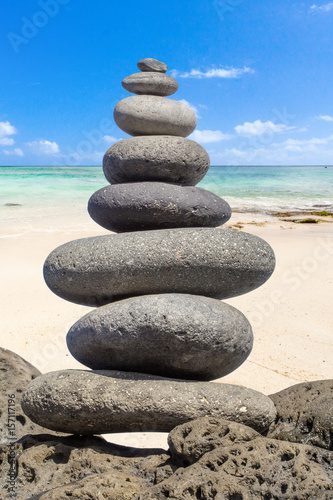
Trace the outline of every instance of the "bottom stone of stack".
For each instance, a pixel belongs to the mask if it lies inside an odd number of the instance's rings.
[[[128,372],[104,371],[62,370],[42,375],[31,382],[22,398],[22,407],[26,415],[33,421],[49,429],[76,434],[94,434],[147,431],[156,432],[168,432],[178,425],[205,415],[219,417],[245,424],[260,432],[265,431],[276,418],[275,406],[269,397],[259,392],[241,386],[206,382],[190,382]]]

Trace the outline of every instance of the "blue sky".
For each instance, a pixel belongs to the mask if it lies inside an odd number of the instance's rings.
[[[282,165],[333,164],[333,2],[291,2],[287,0],[170,0],[163,2],[148,0],[122,2],[101,0],[3,0],[0,21],[2,68],[0,82],[0,165],[101,165],[103,154],[112,143],[128,136],[117,128],[113,120],[113,109],[118,101],[130,95],[121,87],[121,79],[137,71],[136,62],[143,57],[154,57],[166,63],[179,83],[179,91],[171,98],[185,101],[194,108],[198,116],[198,126],[191,138],[202,144],[209,153],[212,165]]]

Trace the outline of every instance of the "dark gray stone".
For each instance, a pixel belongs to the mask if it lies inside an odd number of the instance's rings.
[[[187,186],[179,186],[165,183],[147,182],[137,183],[117,184],[105,187],[94,193],[89,200],[88,207],[89,214],[96,223],[109,230],[119,232],[148,230],[187,227],[214,227],[221,226],[231,218],[231,208],[223,199],[209,191],[200,188]]]
[[[23,412],[21,406],[21,400],[22,394],[31,381],[40,375],[39,370],[15,353],[9,350],[0,348],[0,441],[1,444],[12,442],[24,435],[24,434],[45,432],[45,428],[39,426],[33,423]]]
[[[142,95],[128,97],[120,101],[116,106],[114,110],[114,119],[118,127],[125,132],[132,136],[151,135],[169,135],[186,137],[193,132],[197,124],[197,119],[193,110],[188,106],[181,102],[162,97],[150,95]]]
[[[156,376],[127,372],[105,371],[64,370],[48,373],[37,378],[29,385],[22,399],[22,406],[27,416],[40,425],[53,429],[78,434],[96,434],[124,432],[155,431],[168,432],[176,426],[193,419],[207,415],[217,416],[245,424],[260,432],[266,430],[276,416],[275,406],[267,396],[256,391],[236,385],[207,382],[190,382],[182,380],[166,379]]]
[[[247,442],[262,436],[257,431],[245,425],[215,417],[206,416],[186,423],[176,427],[170,433],[168,437],[168,443],[170,451],[173,456],[182,460],[188,465],[197,462],[204,454],[222,446],[226,447],[238,443]]]
[[[169,478],[155,486],[143,491],[139,496],[139,500],[188,500],[192,499],[209,500],[320,500],[331,500],[333,496],[333,453],[329,451],[315,447],[275,440],[261,437],[250,441],[233,444],[229,446],[221,446],[206,454],[196,463],[186,468],[180,468]]]
[[[231,306],[214,299],[199,296],[176,294],[138,296],[137,297],[113,303],[92,311],[76,322],[69,331],[67,337],[67,343],[70,353],[82,364],[96,370],[117,370],[147,373],[174,378],[201,380],[211,380],[225,376],[240,366],[251,352],[253,341],[251,326],[243,314]]]
[[[185,185],[194,185],[201,181],[209,169],[210,159],[204,148],[194,141],[185,138],[172,136],[153,136],[136,137],[122,140],[113,145],[106,153],[103,160],[103,168],[105,177],[111,184],[116,183],[149,181],[166,182]]]
[[[168,69],[167,65],[164,63],[160,61],[153,58],[145,58],[140,60],[137,64],[138,69],[143,72],[155,72],[166,73]]]
[[[311,445],[333,450],[333,379],[301,383],[295,385],[275,394],[269,396],[277,407],[277,417],[275,421],[271,426],[268,433],[268,437]]]
[[[44,275],[46,283],[55,294],[67,300],[84,305],[102,305],[131,296],[166,293],[185,293],[223,299],[243,294],[255,289],[264,283],[274,271],[275,261],[273,250],[265,241],[254,235],[227,229],[195,228],[181,228],[106,235],[75,240],[58,247],[48,257],[44,265]]]
[[[154,72],[146,72],[144,73],[135,73],[125,78],[122,82],[123,88],[132,93],[140,95],[172,96],[178,89],[178,84],[175,79],[168,75]]]

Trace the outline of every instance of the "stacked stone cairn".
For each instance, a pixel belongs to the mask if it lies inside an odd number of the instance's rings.
[[[55,294],[74,303],[97,307],[74,324],[66,337],[71,355],[91,370],[65,370],[48,373],[33,380],[23,396],[22,407],[31,420],[52,430],[78,434],[94,434],[139,431],[169,431],[179,424],[207,415],[224,418],[248,425],[260,432],[268,428],[276,416],[275,405],[266,395],[242,386],[209,382],[229,374],[244,362],[252,350],[253,338],[250,324],[241,312],[220,300],[247,293],[263,284],[272,274],[275,264],[274,252],[260,237],[220,227],[232,216],[229,205],[219,197],[195,186],[205,175],[209,167],[209,156],[199,144],[186,138],[196,128],[196,114],[184,103],[166,98],[178,90],[177,80],[165,74],[168,66],[154,59],[142,59],[137,65],[141,71],[125,78],[122,83],[124,88],[135,95],[122,100],[115,106],[114,117],[117,126],[133,137],[117,142],[105,154],[103,163],[104,173],[110,184],[93,194],[88,205],[89,214],[101,226],[116,233],[71,241],[54,250],[47,258],[43,269],[46,283]]]

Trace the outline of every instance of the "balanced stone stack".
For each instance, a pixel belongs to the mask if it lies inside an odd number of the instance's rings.
[[[154,59],[144,59],[137,64],[141,72],[126,77],[121,85],[136,96],[126,97],[115,106],[114,115],[115,123],[132,137],[115,143],[106,153],[103,161],[104,175],[111,184],[92,195],[88,207],[91,217],[104,228],[118,233],[72,241],[54,250],[45,261],[44,274],[46,282],[54,293],[74,303],[98,307],[75,323],[67,334],[68,349],[76,359],[92,370],[65,370],[42,375],[32,382],[23,396],[22,405],[26,414],[35,422],[52,430],[84,434],[138,431],[169,431],[177,425],[205,415],[218,416],[246,424],[263,432],[275,418],[276,411],[271,399],[256,391],[241,386],[208,382],[228,374],[244,363],[252,348],[253,338],[250,324],[241,312],[219,300],[247,293],[263,284],[273,272],[275,263],[273,251],[265,241],[253,235],[220,228],[231,216],[228,203],[212,193],[194,186],[205,176],[210,164],[207,152],[197,143],[186,138],[196,128],[196,114],[182,102],[165,98],[175,93],[178,87],[176,80],[165,74],[168,66]]]

